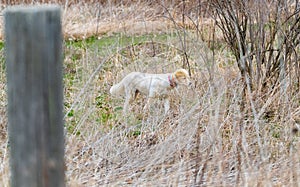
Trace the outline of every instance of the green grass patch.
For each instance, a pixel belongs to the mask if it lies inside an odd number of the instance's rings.
[[[176,35],[172,33],[170,34],[150,34],[133,36],[129,36],[122,34],[117,34],[110,36],[104,36],[100,38],[95,37],[95,36],[88,38],[84,40],[75,40],[65,41],[65,43],[66,47],[79,48],[84,49],[93,47],[94,49],[95,47],[100,50],[110,48],[118,47],[118,48],[127,46],[131,45],[135,45],[148,41],[163,42],[168,40],[169,39],[173,39],[177,36]]]
[[[0,50],[3,50],[4,48],[4,42],[0,42]]]
[[[103,94],[101,95],[100,95],[95,98],[96,104],[98,110],[97,114],[97,118],[96,121],[99,122],[103,123],[103,124],[107,123],[110,119],[114,119],[116,116],[113,111],[113,109],[111,105],[110,106],[109,98],[107,94]]]

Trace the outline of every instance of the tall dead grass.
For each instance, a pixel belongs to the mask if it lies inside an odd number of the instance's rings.
[[[67,186],[234,186],[297,186],[300,182],[298,117],[300,112],[298,95],[287,91],[284,95],[276,91],[281,85],[267,91],[265,100],[254,96],[245,102],[244,84],[235,63],[235,58],[225,45],[221,45],[212,51],[196,32],[185,29],[185,52],[179,37],[183,36],[181,30],[163,26],[162,31],[168,35],[166,40],[157,40],[153,35],[145,42],[138,44],[133,42],[127,46],[121,46],[118,40],[127,35],[148,32],[145,26],[139,30],[132,26],[140,23],[149,24],[143,20],[152,20],[153,17],[146,14],[132,13],[138,9],[138,4],[123,8],[112,6],[101,9],[101,16],[97,22],[98,7],[80,4],[81,6],[67,6],[64,16],[65,32],[72,24],[81,26],[77,29],[88,33],[88,27],[94,28],[94,24],[106,21],[108,26],[119,20],[119,25],[129,25],[119,30],[109,29],[106,33],[119,32],[121,36],[114,36],[116,41],[108,47],[90,46],[83,42],[82,48],[66,44],[64,61],[65,71],[65,119],[67,131],[66,136],[66,174]],[[161,73],[170,72],[183,65],[184,53],[188,54],[194,89],[179,88],[171,96],[171,111],[167,116],[163,116],[160,102],[155,103],[148,115],[143,112],[144,97],[132,105],[132,113],[124,118],[119,109],[123,104],[123,100],[110,97],[108,91],[111,85],[117,82],[130,71]],[[6,130],[1,138],[0,159],[0,180],[3,186],[9,186],[9,175]],[[1,111],[1,125],[6,129],[5,109]],[[5,92],[1,92],[1,108],[6,108]],[[101,120],[105,112],[113,115],[107,120]],[[2,84],[5,88],[5,77],[1,75]],[[242,101],[246,103],[247,111],[241,106]],[[81,32],[80,37],[89,35]],[[130,24],[126,20],[131,20],[135,24]],[[255,113],[251,112],[251,107],[255,109]],[[153,29],[157,31],[155,23]],[[140,10],[147,12],[146,8]],[[288,77],[292,80],[296,77]]]
[[[118,115],[106,123],[99,123],[93,119],[94,115],[99,109],[95,107],[93,98],[98,94],[107,94],[110,85],[117,82],[130,71],[138,71],[159,73],[171,71],[183,62],[176,62],[177,56],[182,54],[180,41],[171,38],[165,42],[165,46],[173,46],[167,48],[159,47],[159,43],[153,43],[156,47],[155,58],[148,55],[154,53],[149,45],[128,47],[117,52],[113,50],[107,51],[107,56],[111,56],[110,60],[105,61],[113,66],[100,72],[105,75],[98,78],[102,81],[95,80],[86,89],[80,99],[81,103],[76,104],[76,111],[83,112],[78,120],[77,131],[68,135],[66,156],[67,164],[67,179],[70,186],[82,185],[95,186],[102,185],[113,186],[117,185],[160,186],[225,186],[236,185],[240,186],[279,185],[298,185],[299,168],[298,153],[298,133],[292,130],[296,125],[295,120],[299,112],[299,105],[293,101],[298,100],[297,96],[291,96],[283,106],[281,101],[285,97],[278,92],[269,91],[267,102],[262,103],[259,97],[252,100],[257,113],[256,117],[251,113],[244,113],[241,107],[243,96],[243,83],[237,69],[232,64],[233,58],[225,47],[213,55],[204,43],[196,42],[196,35],[192,33],[187,33],[187,47],[191,56],[192,77],[195,83],[195,88],[190,90],[182,89],[172,95],[172,111],[168,116],[164,117],[159,101],[151,111],[149,115],[145,115],[142,111],[144,99],[140,98],[133,106],[131,115],[124,117],[115,109],[123,104],[121,100],[108,97],[112,112]],[[90,59],[86,63],[90,68],[95,60]],[[93,58],[94,52],[88,50],[89,55],[83,55]],[[112,125],[110,130],[103,126]],[[100,65],[96,63],[91,71]],[[251,108],[251,102],[246,106]],[[131,56],[133,51],[135,55]]]
[[[53,0],[44,0],[40,1],[26,0],[9,0],[3,2],[0,5],[0,15],[2,15],[7,6],[20,5],[28,6],[29,5],[52,4],[58,4],[62,10],[62,20],[64,37],[70,40],[85,39],[92,36],[98,36],[100,37],[105,34],[113,34],[122,32],[129,35],[136,34],[159,33],[173,28],[171,21],[164,17],[165,12],[162,5],[171,7],[172,15],[180,18],[180,12],[176,11],[176,7],[180,5],[180,1],[166,1],[153,3],[152,1],[115,1],[111,0],[107,1],[97,1],[97,2],[88,0],[84,1]],[[0,25],[0,29],[3,30],[3,24],[1,20]],[[0,34],[0,39],[3,40],[3,31]]]

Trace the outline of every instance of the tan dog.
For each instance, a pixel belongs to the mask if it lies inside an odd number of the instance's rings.
[[[148,100],[145,106],[146,109],[149,104],[151,99],[156,98],[163,98],[164,102],[165,114],[166,114],[170,107],[169,98],[169,91],[178,86],[179,85],[189,85],[191,84],[188,72],[184,69],[178,69],[174,73],[160,74],[150,74],[138,72],[133,72],[124,77],[119,83],[111,87],[110,92],[113,96],[125,96],[125,101],[123,111],[125,113],[127,112],[129,104],[134,100],[139,93],[147,96]]]

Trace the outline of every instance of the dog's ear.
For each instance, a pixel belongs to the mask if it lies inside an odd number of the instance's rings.
[[[189,77],[188,72],[184,69],[178,69],[175,73],[175,77],[177,78],[182,77]]]

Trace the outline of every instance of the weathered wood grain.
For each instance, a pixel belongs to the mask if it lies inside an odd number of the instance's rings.
[[[39,6],[37,7],[14,7],[8,8],[5,12],[5,39],[8,103],[8,125],[10,150],[11,186],[26,186],[30,187],[39,186],[51,186],[56,187],[65,186],[64,179],[64,148],[63,125],[63,97],[62,74],[62,40],[60,7],[54,6]]]

